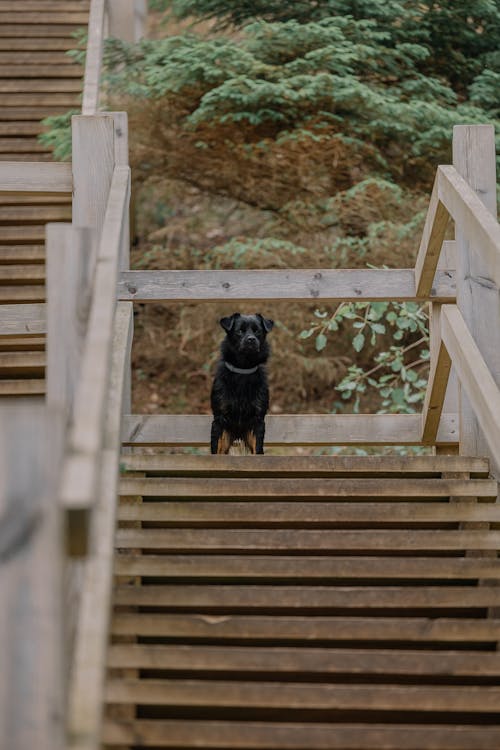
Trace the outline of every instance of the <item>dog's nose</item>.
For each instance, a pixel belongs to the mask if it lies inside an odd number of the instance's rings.
[[[259,347],[258,346],[258,340],[255,336],[251,335],[250,335],[246,337],[245,338],[245,344],[250,347],[255,348]]]

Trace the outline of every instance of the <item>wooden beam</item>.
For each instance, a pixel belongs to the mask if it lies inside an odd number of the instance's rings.
[[[106,8],[106,0],[93,0],[90,4],[90,9],[88,25],[87,45],[82,102],[82,115],[94,115],[98,112],[99,106],[100,80],[104,35],[104,24]]]
[[[120,434],[127,354],[131,341],[133,318],[131,304],[119,303],[114,326],[110,381],[106,409],[103,452],[91,530],[92,542],[91,554],[86,563],[78,621],[68,705],[68,750],[97,750],[100,746],[100,732],[104,702],[104,693],[113,568],[113,556],[119,468]]]
[[[73,183],[71,164],[62,162],[20,162],[0,161],[0,192],[19,193],[47,192],[52,193],[72,193]]]
[[[34,747],[46,750],[62,750],[64,746],[64,704],[62,616],[62,575],[63,553],[61,541],[60,514],[56,499],[57,441],[54,435],[54,420],[49,421],[44,403],[34,404],[31,400],[24,403],[2,406],[0,410],[0,567],[0,647],[2,662],[0,673],[0,719],[2,746],[11,750],[23,750]]]
[[[71,432],[68,443],[68,453],[64,468],[61,489],[62,501],[68,512],[75,514],[79,524],[85,525],[94,502],[102,446],[105,409],[107,397],[116,299],[115,292],[118,271],[124,219],[128,210],[130,187],[130,168],[116,166],[110,191],[95,270],[92,299],[78,385],[76,390]],[[79,551],[83,554],[85,550],[84,544]]]
[[[500,390],[496,384],[457,306],[453,305],[444,305],[441,310],[441,335],[444,344],[456,369],[460,382],[466,392],[490,449],[492,457],[500,466]]]
[[[164,300],[189,301],[199,300],[221,302],[227,299],[242,302],[294,299],[307,300],[351,301],[370,300],[392,300],[407,301],[416,299],[414,270],[307,269],[303,270],[181,271],[130,271],[122,273],[118,287],[118,297],[122,300],[141,302],[148,302]],[[438,271],[435,286],[430,292],[431,299],[438,301],[454,301],[455,292],[453,275],[445,271]]]
[[[416,296],[424,298],[429,297],[433,283],[449,218],[449,213],[438,197],[438,178],[436,177],[434,184],[418,253],[415,266],[415,274]]]
[[[488,278],[482,279],[486,287],[493,282],[500,289],[500,227],[495,217],[478,196],[473,189],[458,172],[453,166],[439,166],[438,171],[439,198],[454,219],[457,225],[471,243],[472,252],[482,256],[489,272]]]
[[[451,360],[441,338],[441,327],[440,323],[441,305],[432,303],[430,321],[430,370],[428,383],[422,411],[422,443],[432,445],[435,441],[444,404],[451,366]]]
[[[32,337],[45,333],[46,329],[46,309],[45,304],[39,303],[33,304],[23,304],[1,305],[0,334],[1,337]]]
[[[303,414],[299,415],[271,415],[266,418],[266,446],[296,445],[314,445],[319,446],[342,445],[421,445],[421,415],[331,415]],[[123,442],[128,445],[174,445],[209,446],[210,429],[212,417],[203,415],[126,415],[124,419]],[[448,414],[442,417],[436,440],[438,444],[452,445],[458,442],[458,421],[456,415]]]

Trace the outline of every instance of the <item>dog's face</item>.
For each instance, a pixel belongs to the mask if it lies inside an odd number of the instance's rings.
[[[227,334],[228,339],[235,350],[243,354],[259,353],[263,347],[267,334],[272,330],[274,323],[272,320],[264,318],[261,314],[247,315],[241,315],[239,312],[232,315],[221,319],[220,324]]]

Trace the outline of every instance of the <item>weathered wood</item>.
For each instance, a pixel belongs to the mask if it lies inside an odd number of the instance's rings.
[[[102,115],[91,116],[72,116],[72,127],[73,149],[72,163],[74,187],[73,204],[73,223],[79,227],[95,227],[99,241],[103,223],[112,180],[114,165],[114,124],[112,116]]]
[[[172,477],[166,478],[156,477],[142,478],[124,477],[120,483],[120,495],[144,495],[158,497],[212,497],[216,498],[229,497],[264,497],[268,498],[281,497],[374,497],[447,497],[451,496],[464,497],[497,497],[497,481],[487,479],[464,480],[444,479],[398,478],[342,478],[253,478],[249,479],[227,478],[182,478]]]
[[[91,305],[78,385],[75,397],[72,427],[68,444],[68,454],[64,467],[61,491],[62,500],[68,512],[87,515],[94,502],[100,455],[102,446],[105,409],[108,392],[109,374],[116,300],[114,293],[118,269],[123,223],[128,207],[130,184],[130,169],[126,167],[116,167],[109,195],[101,238],[98,250]]]
[[[338,723],[334,724],[285,723],[222,721],[164,720],[158,721],[138,720],[129,722],[108,720],[105,724],[104,739],[107,745],[128,745],[139,742],[141,747],[191,748],[241,750],[256,747],[264,747],[268,750],[323,750],[385,750],[447,750],[497,750],[500,740],[500,731],[499,727],[450,725],[444,726],[424,726],[420,723],[411,724],[407,722],[393,726],[363,723],[350,724]]]
[[[386,299],[404,301],[416,299],[414,270],[330,269],[297,270],[191,271],[130,271],[122,273],[118,287],[119,299],[138,302],[196,300],[212,301],[235,300],[239,302],[294,299],[309,300],[350,301]],[[439,271],[436,278],[436,285],[431,289],[430,298],[436,301],[454,301],[455,294],[453,274]]]
[[[169,528],[160,530],[142,529],[121,529],[117,531],[116,545],[123,548],[156,549],[189,552],[194,550],[219,552],[268,551],[300,552],[324,552],[334,550],[366,550],[377,551],[390,549],[399,551],[496,550],[500,545],[500,532],[485,530],[464,531],[408,530],[370,530],[368,535],[366,530],[350,531],[343,530],[265,529],[228,529]],[[496,597],[495,590],[489,590],[490,602],[500,602],[500,588]],[[167,587],[162,595],[160,589],[155,591],[166,601],[170,591]],[[121,594],[117,594],[118,600],[122,600]],[[142,595],[149,596],[144,589]]]
[[[287,616],[276,614],[272,616],[254,615],[229,615],[219,617],[199,612],[192,614],[175,614],[164,612],[160,614],[132,614],[123,612],[114,614],[110,631],[116,635],[136,635],[150,637],[197,639],[204,641],[208,639],[264,641],[271,640],[307,642],[318,640],[323,642],[348,641],[384,641],[428,643],[494,642],[500,639],[500,619],[432,618],[407,616],[381,617]]]
[[[500,340],[497,326],[484,325],[486,321],[494,321],[500,318],[499,288],[500,284],[500,232],[496,219],[495,133],[492,125],[478,126],[459,126],[454,128],[453,139],[453,161],[460,178],[455,178],[454,185],[467,199],[467,204],[458,206],[459,213],[455,215],[458,256],[458,273],[460,289],[457,296],[457,303],[467,325],[496,383],[500,387]],[[461,424],[461,452],[485,452],[488,446],[472,408],[468,395],[462,392],[460,400]],[[484,240],[484,229],[489,239],[493,239],[493,243]],[[498,476],[500,467],[497,463],[493,468]],[[462,187],[465,181],[467,191]],[[475,226],[479,218],[480,226]]]
[[[350,582],[357,579],[393,580],[402,579],[433,580],[456,579],[467,580],[486,579],[499,580],[498,562],[493,558],[442,558],[406,557],[362,556],[341,557],[274,555],[252,556],[243,554],[239,555],[169,555],[165,554],[129,555],[121,553],[115,556],[115,575],[164,577],[170,580],[177,578],[194,580],[219,579],[224,581],[297,580],[301,579],[327,581],[344,579]],[[140,515],[126,514],[123,518],[132,520],[141,519]],[[393,508],[397,520],[397,508]],[[364,514],[372,512],[369,507]]]
[[[326,415],[308,414],[304,415],[272,415],[266,418],[266,445],[339,445],[356,444],[366,445],[387,444],[404,445],[421,444],[422,423],[420,415]],[[124,420],[123,443],[130,445],[182,445],[209,446],[211,416],[200,415],[126,415]],[[436,440],[436,444],[449,445],[458,444],[458,423],[456,415],[446,415],[442,416]]]
[[[2,407],[0,415],[0,597],[2,604],[0,615],[0,646],[2,654],[2,668],[0,672],[0,719],[3,745],[10,750],[22,750],[35,746],[45,750],[63,750],[64,742],[63,709],[63,660],[61,633],[62,624],[61,595],[62,543],[59,511],[55,499],[54,451],[56,447],[53,422],[48,423],[43,404],[21,403],[17,406]]]
[[[451,361],[448,353],[442,342],[440,318],[441,314],[441,305],[433,303],[431,307],[430,322],[430,370],[428,383],[422,411],[422,443],[431,445],[435,442],[443,409],[451,366]]]
[[[90,260],[94,239],[92,230],[74,227],[72,224],[47,224],[46,244],[47,252],[47,331],[48,335],[47,348],[47,402],[60,410],[67,422],[69,418],[73,403],[76,385],[80,369],[81,354],[85,338],[91,291],[90,287],[91,277]]]
[[[415,266],[415,274],[416,296],[424,298],[429,297],[433,283],[444,238],[449,219],[449,213],[438,197],[438,178],[436,177],[434,184],[418,253]]]
[[[46,309],[44,304],[26,304],[22,305],[3,305],[1,310],[0,323],[0,336],[25,336],[30,337],[40,334],[45,333],[46,327]]]
[[[336,586],[254,585],[170,585],[166,584],[161,586],[129,586],[117,587],[115,591],[115,605],[174,608],[186,608],[193,611],[248,610],[271,609],[277,612],[281,609],[310,610],[335,609],[410,609],[483,608],[500,604],[500,587],[440,586],[378,586],[374,587],[348,586]],[[463,534],[478,534],[478,532],[459,532]],[[126,537],[125,541],[127,546],[132,537]]]
[[[139,504],[122,504],[119,513],[120,520],[135,521],[152,521],[172,524],[179,523],[197,526],[212,524],[224,526],[244,524],[259,526],[298,526],[325,523],[329,525],[340,525],[348,523],[364,524],[369,527],[374,524],[423,523],[481,521],[500,522],[500,507],[493,503],[420,503],[416,502],[378,503],[322,503],[311,501],[304,503],[272,502],[226,502],[221,503],[197,501],[184,502],[151,502]]]
[[[100,77],[104,36],[104,25],[106,5],[105,0],[92,0],[90,7],[90,12],[88,20],[87,50],[86,55],[82,103],[82,115],[94,115],[98,112],[99,106]]]
[[[80,79],[65,78],[56,79],[52,78],[44,79],[0,79],[0,94],[17,93],[45,92],[49,93],[55,92],[78,93],[81,89]]]
[[[471,334],[457,306],[453,305],[442,306],[441,327],[442,339],[457,371],[462,386],[465,390],[490,451],[496,465],[500,467],[500,391]]]
[[[240,672],[278,673],[280,677],[299,672],[303,674],[363,674],[369,679],[369,675],[416,675],[423,676],[447,673],[457,676],[487,675],[500,676],[500,654],[469,652],[440,651],[438,660],[434,651],[396,651],[384,649],[364,651],[362,661],[358,650],[342,649],[309,648],[295,649],[283,647],[234,647],[230,649],[224,646],[175,646],[123,644],[111,646],[108,661],[109,668],[124,668]]]
[[[132,312],[130,304],[120,304],[117,310],[114,328],[110,379],[103,439],[104,448],[98,485],[97,500],[92,522],[92,543],[91,554],[86,564],[79,615],[68,711],[69,749],[74,750],[97,750],[100,746],[100,734],[103,708],[104,682],[109,623],[113,566],[113,542],[115,526],[120,438],[120,425],[124,392],[124,372],[127,349],[130,342],[132,330]]]
[[[60,193],[72,193],[73,183],[71,165],[63,162],[51,162],[47,163],[35,162],[17,162],[1,161],[0,166],[0,191],[46,191]]]
[[[45,381],[42,379],[30,379],[24,378],[15,380],[5,379],[0,379],[0,396],[37,396],[45,393]]]
[[[468,472],[472,475],[488,476],[488,460],[481,458],[473,458],[461,456],[347,456],[242,456],[134,453],[122,455],[121,462],[124,468],[131,471],[160,472],[164,475],[197,475],[216,476],[221,473],[228,478],[232,476],[245,475],[269,476],[276,473],[281,476],[294,475],[333,476],[346,473],[357,475],[377,472],[377,478],[394,473],[410,476],[417,474],[428,475],[459,471]]]

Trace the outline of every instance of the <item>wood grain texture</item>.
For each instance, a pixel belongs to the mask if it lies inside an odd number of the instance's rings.
[[[71,165],[63,162],[52,162],[48,163],[34,162],[17,162],[1,161],[0,166],[0,191],[44,191],[60,193],[72,193],[73,183]]]
[[[451,360],[441,338],[441,306],[436,303],[432,303],[430,311],[429,327],[430,333],[430,369],[429,378],[422,410],[422,443],[431,445],[435,442],[443,409],[451,367]]]
[[[416,299],[415,279],[413,270],[308,269],[302,270],[184,271],[130,271],[122,273],[118,287],[119,299],[138,302],[165,300],[200,300],[209,301],[236,300],[240,301],[301,299],[312,300],[350,301],[387,299],[403,301]],[[435,286],[431,289],[430,296],[435,301],[455,301],[454,274],[438,271]]]
[[[22,336],[30,337],[45,333],[46,329],[46,308],[44,304],[28,304],[16,305],[2,305],[0,321],[0,336],[4,337],[9,336],[17,337]]]
[[[98,112],[99,106],[100,82],[104,36],[104,30],[106,7],[106,0],[92,0],[90,7],[90,12],[88,20],[87,45],[82,102],[82,115],[94,115]]]
[[[415,266],[416,297],[428,298],[432,288],[444,238],[449,219],[449,213],[438,197],[438,180],[436,176],[433,188]]]

